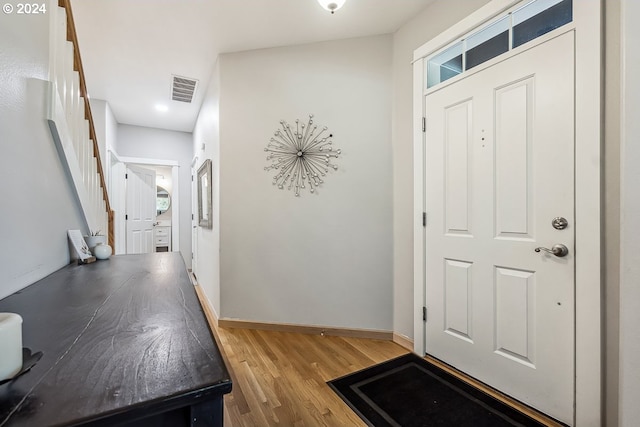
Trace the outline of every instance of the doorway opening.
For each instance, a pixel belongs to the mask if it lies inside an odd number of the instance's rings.
[[[115,192],[114,209],[118,213],[116,221],[116,254],[162,252],[180,252],[180,203],[179,166],[177,161],[142,158],[119,157],[111,152],[111,185]]]

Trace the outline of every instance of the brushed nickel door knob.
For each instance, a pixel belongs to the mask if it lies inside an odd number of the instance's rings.
[[[543,247],[539,247],[535,248],[535,252],[539,252],[543,251],[548,253],[557,257],[565,257],[569,252],[568,248],[565,245],[561,244],[554,244],[551,249]]]

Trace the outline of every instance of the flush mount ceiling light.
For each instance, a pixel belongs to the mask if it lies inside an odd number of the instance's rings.
[[[346,0],[318,0],[318,3],[324,8],[334,14],[336,10],[340,9],[344,4]]]
[[[167,112],[169,107],[163,104],[157,104],[156,103],[155,108],[158,112]]]

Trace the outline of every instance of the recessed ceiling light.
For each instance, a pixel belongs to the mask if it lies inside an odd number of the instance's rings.
[[[167,112],[169,107],[163,104],[156,104],[155,107],[156,110],[160,112]]]

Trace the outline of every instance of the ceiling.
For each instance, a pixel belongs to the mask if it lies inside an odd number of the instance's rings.
[[[223,53],[390,33],[395,31],[433,0],[349,0],[333,16],[313,0],[71,0],[89,96],[108,101],[118,123],[190,132],[193,130],[202,100],[218,54]],[[197,79],[199,83],[192,104],[172,101],[170,93],[172,74]],[[155,111],[155,104],[163,104],[169,108],[166,112]]]

